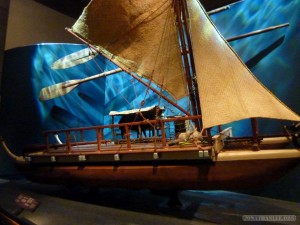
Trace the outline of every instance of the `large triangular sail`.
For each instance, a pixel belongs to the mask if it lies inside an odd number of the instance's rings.
[[[133,0],[129,1],[111,0],[92,0],[84,10],[81,16],[72,27],[73,32],[77,33],[83,37],[105,54],[111,58],[113,62],[117,62],[126,66],[129,70],[134,72],[153,81],[167,91],[177,100],[187,95],[185,78],[182,66],[181,57],[175,20],[175,16],[172,4],[173,0]]]
[[[257,80],[251,72],[232,49],[227,42],[218,31],[206,13],[198,0],[187,0],[189,15],[189,22],[190,32],[193,48],[199,93],[201,100],[201,105],[202,117],[204,128],[208,128],[214,126],[248,118],[253,118],[257,117],[299,121],[300,117],[292,111],[278,99],[266,88]]]
[[[72,27],[73,32],[80,35],[112,61],[123,65],[131,71],[152,80],[171,94],[175,99],[179,99],[187,95],[186,82],[182,64],[182,60],[176,24],[176,18],[173,7],[174,0],[133,0],[129,1],[119,0],[92,0],[84,10],[81,16]],[[260,117],[299,121],[300,117],[286,106],[258,81],[218,31],[203,8],[198,0],[186,0],[189,17],[188,24],[192,43],[197,82],[201,101],[201,106],[203,129],[243,119]]]

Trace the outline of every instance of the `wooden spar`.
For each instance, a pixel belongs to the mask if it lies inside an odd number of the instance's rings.
[[[288,24],[290,23],[286,23],[279,25],[275,26],[267,27],[269,28],[262,29],[255,31],[244,34],[230,38],[226,39],[229,42],[237,40],[248,37],[256,35],[267,32],[277,29],[282,28],[290,25]]]
[[[78,80],[77,80],[76,84],[79,84],[86,82],[103,77],[117,73],[123,71],[119,68],[117,69],[113,69],[115,70],[108,71],[98,74],[88,77]],[[65,86],[67,87],[75,85],[75,84],[66,84]]]
[[[230,6],[228,5],[226,6],[224,6],[220,8],[213,10],[209,11],[208,14],[208,15],[212,15],[226,10],[230,9]]]
[[[67,28],[66,29],[67,31],[74,36],[84,43],[86,44],[93,49],[98,52],[107,59],[112,62],[124,71],[130,75],[155,93],[157,94],[169,103],[185,114],[185,115],[190,116],[191,114],[187,111],[181,107],[173,101],[167,97],[165,96],[153,87],[148,84],[132,72],[120,63],[112,61],[110,57],[109,57],[101,51],[99,50],[94,46],[86,41],[85,38],[74,32],[71,29]]]
[[[195,73],[195,68],[193,54],[192,46],[190,37],[188,33],[187,18],[187,10],[186,3],[187,2],[178,0],[175,5],[175,10],[177,17],[177,21],[180,40],[180,42],[182,46],[182,51],[184,67],[186,76],[186,80],[188,85],[189,95],[192,107],[193,114],[196,115],[201,115],[200,100],[199,101],[198,87],[196,81],[193,77]],[[202,121],[195,121],[195,126],[196,124],[197,129],[201,130],[202,125]],[[190,58],[190,60],[189,61],[188,54]]]
[[[242,2],[244,0],[239,0],[241,1],[237,1],[225,6],[212,10],[208,12],[207,11],[208,15],[212,15],[226,10],[230,9],[231,6],[238,3]]]

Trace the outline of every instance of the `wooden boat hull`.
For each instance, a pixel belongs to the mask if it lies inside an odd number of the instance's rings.
[[[43,183],[61,184],[71,186],[81,185],[95,187],[136,188],[159,189],[163,190],[170,189],[200,189],[204,190],[233,189],[245,189],[261,187],[282,176],[299,164],[300,160],[300,149],[280,149],[281,145],[290,143],[290,138],[286,137],[276,138],[264,138],[260,143],[261,149],[253,148],[253,144],[244,144],[239,140],[235,140],[236,144],[228,143],[224,144],[224,137],[228,136],[225,132],[230,132],[229,129],[213,137],[214,145],[199,144],[195,142],[185,142],[174,145],[170,145],[165,138],[152,139],[152,142],[133,142],[128,136],[124,143],[116,144],[102,139],[101,127],[92,128],[96,129],[97,139],[96,143],[87,142],[71,143],[71,131],[67,130],[61,132],[66,132],[67,143],[58,145],[51,145],[46,141],[45,150],[38,152],[26,153],[22,156],[16,156],[10,151],[3,141],[1,142],[3,147],[16,162],[21,172],[30,180]],[[72,132],[78,131],[74,128]],[[162,129],[162,136],[165,136]],[[53,131],[48,133],[53,134]]]
[[[103,163],[99,164],[95,163],[66,163],[50,164],[48,163],[36,165],[23,163],[18,165],[20,169],[25,176],[31,180],[38,182],[68,185],[81,185],[97,187],[139,188],[158,189],[200,189],[204,190],[233,189],[248,189],[257,188],[266,185],[282,176],[299,164],[300,160],[300,152],[297,150],[286,150],[286,152],[293,151],[292,156],[286,153],[272,157],[264,158],[264,151],[260,151],[257,155],[254,151],[251,157],[235,158],[231,158],[230,153],[225,152],[223,157],[221,152],[218,160],[214,161],[210,160],[203,160],[169,161],[159,162],[155,161],[138,162],[119,162]]]

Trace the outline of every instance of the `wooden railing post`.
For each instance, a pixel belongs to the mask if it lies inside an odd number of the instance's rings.
[[[46,150],[48,153],[49,149],[49,133],[45,133],[44,137],[45,135],[45,140]]]
[[[82,130],[80,130],[80,142],[84,142],[84,131]]]
[[[258,123],[258,119],[256,118],[251,118],[252,131],[253,137],[253,150],[257,151],[258,149],[259,151],[260,145],[259,147],[260,142],[259,138]]]
[[[98,150],[101,151],[101,147],[102,133],[102,129],[98,128],[97,127],[96,132],[97,140]]]
[[[128,126],[129,125],[125,125],[125,134],[126,138],[127,146],[130,150],[131,147],[130,134],[130,132]]]
[[[66,131],[66,138],[67,152],[70,153],[72,148],[71,141],[71,132],[70,131]]]
[[[160,124],[162,139],[162,146],[165,147],[166,145],[166,135],[165,130],[164,123],[161,119]]]

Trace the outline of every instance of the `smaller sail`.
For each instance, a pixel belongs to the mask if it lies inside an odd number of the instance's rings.
[[[189,20],[192,43],[197,77],[203,122],[204,128],[207,128],[248,118],[253,118],[260,117],[296,121],[300,121],[300,117],[291,110],[276,97],[264,86],[259,82],[219,32],[206,13],[198,0],[188,0]]]
[[[96,51],[90,48],[86,48],[84,49],[83,49],[68,55],[61,58],[57,60],[52,64],[51,68],[54,69],[65,69],[79,65],[84,63],[96,57],[98,54]]]

